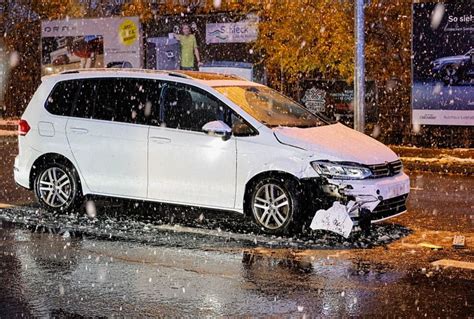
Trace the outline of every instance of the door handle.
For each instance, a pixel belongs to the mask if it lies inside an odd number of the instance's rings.
[[[71,126],[70,131],[78,134],[87,134],[89,131],[86,129],[84,128],[72,127]]]
[[[160,144],[170,143],[171,141],[171,139],[162,137],[155,136],[151,136],[150,139],[152,142]]]

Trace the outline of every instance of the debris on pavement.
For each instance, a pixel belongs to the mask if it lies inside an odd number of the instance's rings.
[[[326,210],[321,209],[317,211],[309,227],[313,230],[326,230],[334,232],[348,238],[352,230],[353,226],[353,222],[350,217],[346,207],[339,202],[335,201],[332,207]]]
[[[455,235],[453,239],[453,240],[452,246],[455,248],[464,248],[465,246],[465,236],[461,235]]]
[[[367,217],[366,213],[372,212],[380,202],[381,198],[373,195],[354,194],[357,200],[351,200],[345,206],[338,201],[335,201],[332,207],[326,210],[322,209],[318,210],[312,220],[310,227],[313,230],[328,230],[348,238],[353,228],[354,224],[351,217],[359,217],[359,224],[361,221],[363,216]]]
[[[0,222],[12,223],[39,233],[46,232],[56,233],[61,235],[68,231],[71,237],[87,237],[138,242],[155,245],[182,246],[189,248],[213,246],[238,247],[253,247],[257,246],[266,247],[314,249],[329,248],[368,248],[389,243],[404,237],[412,232],[407,228],[396,224],[382,224],[372,225],[372,231],[368,236],[358,233],[345,239],[341,236],[320,231],[310,232],[289,237],[283,236],[279,237],[261,234],[251,221],[240,215],[236,214],[230,218],[226,215],[213,212],[206,212],[206,214],[212,214],[212,218],[205,218],[199,223],[198,218],[204,212],[199,210],[189,211],[182,215],[180,210],[169,207],[155,207],[129,210],[121,208],[100,207],[100,212],[93,220],[83,211],[76,214],[54,214],[31,207],[24,206],[6,209],[0,209]]]

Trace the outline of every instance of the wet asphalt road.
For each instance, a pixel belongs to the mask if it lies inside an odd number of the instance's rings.
[[[372,236],[366,237],[357,234],[346,240],[327,234],[317,233],[291,238],[277,238],[261,235],[243,217],[216,212],[137,203],[98,203],[98,218],[92,220],[82,215],[53,217],[35,207],[28,192],[16,189],[12,182],[10,166],[15,149],[14,144],[0,144],[0,202],[24,205],[0,210],[0,318],[22,317],[191,317],[224,316],[340,317],[353,316],[425,317],[472,317],[474,313],[474,270],[434,267],[430,263],[442,258],[474,262],[474,200],[471,195],[474,184],[473,177],[411,173],[412,187],[408,213],[374,228]],[[466,249],[456,250],[450,246],[454,234],[466,235]],[[443,250],[433,250],[419,246],[420,242],[441,245]]]

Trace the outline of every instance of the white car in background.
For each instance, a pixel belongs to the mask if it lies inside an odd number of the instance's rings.
[[[231,76],[198,72],[174,72],[116,69],[75,70],[44,78],[19,122],[19,152],[14,165],[15,180],[20,185],[33,191],[42,207],[54,211],[68,211],[78,206],[85,195],[97,195],[194,206],[239,212],[253,217],[256,224],[267,233],[283,234],[300,229],[303,223],[318,212],[330,212],[335,203],[345,205],[351,221],[357,223],[363,209],[348,211],[356,203],[365,208],[368,218],[374,222],[403,213],[409,189],[409,180],[397,155],[381,143],[341,124],[330,124],[293,101],[265,86]]]

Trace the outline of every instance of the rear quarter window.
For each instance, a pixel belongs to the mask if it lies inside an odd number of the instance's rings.
[[[46,110],[50,113],[55,115],[64,116],[70,116],[72,107],[75,101],[79,85],[79,81],[77,80],[60,81],[55,85],[51,93],[47,99],[45,105]]]

